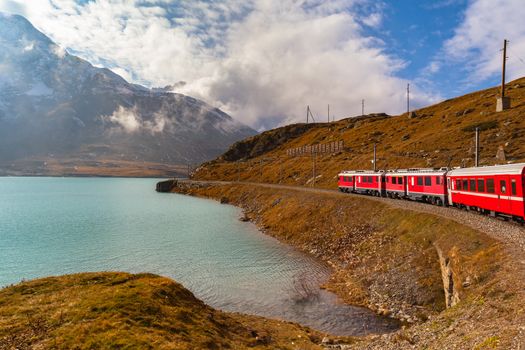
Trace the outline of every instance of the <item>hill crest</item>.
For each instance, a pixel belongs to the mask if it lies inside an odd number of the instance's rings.
[[[361,169],[372,169],[373,145],[377,145],[378,169],[417,167],[474,166],[474,134],[476,127],[480,128],[481,153],[480,166],[525,161],[525,145],[522,141],[525,134],[525,84],[525,77],[507,84],[507,94],[512,100],[511,109],[496,113],[496,101],[499,91],[499,86],[475,92],[412,111],[414,113],[389,116],[382,114],[347,118],[331,123],[310,124],[302,127],[303,132],[282,137],[283,132],[303,125],[298,124],[275,129],[239,142],[224,155],[198,168],[193,177],[197,179],[237,180],[304,185],[312,185],[315,167],[316,184],[325,187],[335,187],[337,173],[342,170]],[[335,142],[344,141],[344,152],[326,153],[304,156],[290,156],[286,151],[298,147]],[[254,147],[242,150],[234,148],[248,144]],[[267,152],[254,152],[255,146]],[[233,159],[227,154],[238,154]]]

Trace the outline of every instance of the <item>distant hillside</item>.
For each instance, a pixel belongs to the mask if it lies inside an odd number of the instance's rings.
[[[150,89],[128,82],[108,69],[94,67],[88,62],[68,53],[35,28],[22,16],[0,14],[0,174],[97,174],[97,169],[107,168],[104,173],[108,175],[132,174],[140,168],[146,176],[152,168],[157,172],[179,171],[177,165],[196,164],[213,158],[224,152],[233,142],[255,134],[254,130],[234,120],[225,113],[191,97],[169,92],[165,89]]]
[[[288,149],[309,145],[326,143],[343,140],[345,148],[343,152],[320,154],[315,159],[316,185],[324,187],[335,187],[337,172],[347,169],[372,169],[373,144],[377,142],[378,169],[416,167],[472,166],[474,161],[474,129],[479,126],[481,133],[481,165],[525,161],[525,77],[507,84],[507,94],[512,100],[512,109],[496,114],[495,109],[499,88],[492,88],[445,101],[415,111],[415,115],[410,117],[406,113],[398,116],[388,116],[383,114],[344,119],[336,122],[305,125],[301,124],[275,129],[237,143],[223,156],[200,167],[193,176],[197,179],[211,179],[277,182],[302,185],[312,183],[314,165],[312,156],[291,156],[286,153]],[[504,152],[505,158],[496,159],[499,148]],[[298,129],[305,131],[298,134],[286,131]]]

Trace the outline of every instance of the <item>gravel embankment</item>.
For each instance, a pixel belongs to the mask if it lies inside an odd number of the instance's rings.
[[[413,201],[384,198],[354,194],[341,193],[337,190],[322,189],[274,184],[260,183],[251,183],[241,182],[241,184],[259,186],[270,188],[292,190],[335,195],[342,196],[351,196],[357,198],[365,198],[371,200],[382,202],[393,207],[436,215],[445,218],[452,220],[484,233],[497,240],[505,244],[510,251],[514,252],[525,253],[525,226],[517,223],[506,221],[502,219],[485,216],[475,212],[470,212],[451,207],[441,207]],[[210,184],[235,184],[235,182],[209,181],[193,181],[191,182]],[[525,263],[525,256],[520,257],[524,259],[523,263]]]

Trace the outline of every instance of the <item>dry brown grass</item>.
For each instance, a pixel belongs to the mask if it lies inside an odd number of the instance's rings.
[[[424,307],[427,312],[444,310],[444,299],[436,246],[448,254],[459,250],[458,279],[462,280],[469,276],[485,276],[490,271],[497,270],[500,250],[497,242],[485,235],[453,221],[430,215],[392,208],[387,205],[363,198],[348,197],[343,195],[308,193],[290,190],[279,190],[243,185],[223,185],[219,186],[208,186],[192,190],[192,194],[215,198],[227,198],[230,203],[243,207],[247,217],[252,219],[269,234],[313,254],[341,268],[328,288],[334,290],[349,303],[367,305],[370,301],[369,288],[373,283],[375,290],[388,295],[396,291],[398,302],[407,302]],[[391,285],[397,285],[397,290],[390,289]],[[349,277],[352,283],[348,285]]]
[[[194,187],[183,191],[190,194],[225,200],[244,209],[246,215],[268,234],[324,260],[335,268],[335,273],[325,287],[335,292],[348,303],[363,305],[387,314],[401,312],[423,322],[386,339],[364,340],[375,348],[404,348],[416,343],[418,348],[471,348],[496,335],[501,346],[510,348],[524,319],[521,305],[523,280],[511,270],[507,256],[498,242],[486,235],[453,221],[431,215],[399,209],[361,197],[266,188],[252,185],[231,184]],[[436,246],[451,260],[455,284],[461,300],[458,305],[445,310],[443,286]],[[467,279],[471,284],[462,286]]]
[[[227,313],[215,310],[194,297],[192,293],[173,281],[165,278],[150,274],[104,273],[85,273],[59,277],[52,277],[26,282],[0,290],[0,349],[227,349],[243,349],[255,347],[261,349],[319,349],[316,343],[320,343],[321,334],[295,324],[270,320],[259,317]]]
[[[346,119],[330,124],[322,124],[296,137],[291,137],[278,148],[243,162],[227,162],[220,160],[208,163],[195,174],[196,179],[242,180],[247,181],[277,183],[281,179],[282,183],[299,185],[310,184],[312,176],[312,157],[291,157],[286,155],[286,149],[319,143],[344,140],[346,151],[338,154],[326,155],[317,157],[316,172],[319,177],[316,181],[319,187],[334,188],[336,184],[336,175],[340,170],[350,169],[371,168],[373,143],[378,142],[378,168],[431,167],[473,165],[474,128],[478,126],[483,130],[481,134],[481,164],[489,165],[497,163],[495,157],[499,146],[504,146],[508,161],[516,162],[525,161],[525,145],[522,141],[525,134],[525,77],[508,84],[508,95],[512,100],[512,109],[499,113],[495,112],[497,88],[480,91],[417,110],[417,118],[409,119],[406,113],[398,116],[383,118],[369,118],[364,120]],[[270,143],[272,139],[267,133],[265,137]],[[280,129],[275,129],[277,135]]]

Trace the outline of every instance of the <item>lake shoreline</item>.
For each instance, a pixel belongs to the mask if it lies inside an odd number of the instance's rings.
[[[420,347],[442,347],[445,341],[451,346],[472,347],[496,341],[513,348],[519,323],[506,319],[505,307],[517,307],[521,293],[516,279],[507,270],[512,268],[501,243],[483,233],[451,220],[429,214],[392,207],[370,200],[363,196],[346,196],[335,192],[317,191],[232,182],[181,181],[173,184],[171,192],[208,198],[240,207],[244,213],[242,220],[249,220],[255,223],[261,231],[330,264],[336,270],[325,287],[334,292],[347,304],[364,306],[382,315],[402,320],[405,325],[397,332],[380,336],[368,336],[361,338],[370,349],[384,349],[411,348],[416,344]],[[490,292],[495,284],[505,284],[505,293],[501,295]],[[482,327],[472,320],[484,319]],[[491,299],[491,304],[484,304],[486,299]],[[470,334],[468,338],[461,336],[466,332]]]

